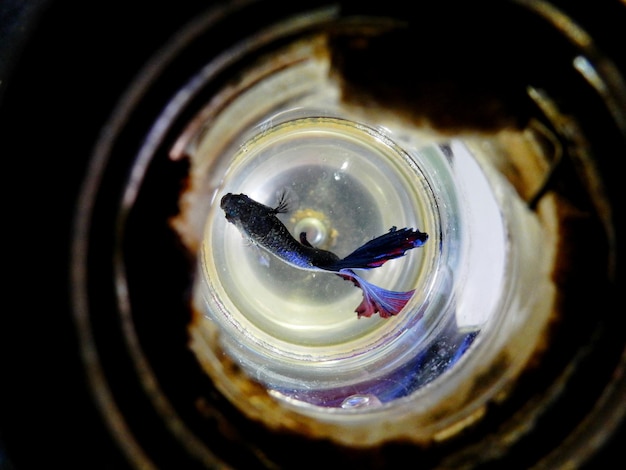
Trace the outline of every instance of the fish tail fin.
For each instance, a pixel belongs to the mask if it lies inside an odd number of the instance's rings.
[[[364,317],[369,317],[378,312],[381,318],[388,318],[398,314],[405,306],[414,294],[414,290],[404,292],[400,291],[393,291],[382,288],[366,281],[360,277],[350,269],[343,269],[337,274],[342,278],[350,281],[363,292],[363,300],[355,310],[359,318]]]
[[[396,229],[396,227],[392,227],[389,232],[373,239],[366,243],[344,258],[340,260],[331,267],[337,270],[353,268],[363,268],[365,269],[379,267],[389,260],[401,257],[409,250],[423,245],[428,240],[428,234],[408,228]]]

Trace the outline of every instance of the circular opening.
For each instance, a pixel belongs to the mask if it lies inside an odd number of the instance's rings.
[[[293,250],[288,239],[279,241],[274,252],[262,249],[256,240],[228,223],[220,207],[215,203],[208,217],[202,251],[202,273],[206,286],[203,296],[209,304],[209,313],[232,337],[233,344],[239,344],[232,352],[254,372],[254,376],[272,388],[289,389],[310,389],[313,381],[325,388],[350,384],[363,375],[362,367],[375,365],[384,376],[388,348],[406,348],[406,331],[422,320],[436,281],[432,268],[440,257],[437,242],[441,230],[436,200],[425,176],[411,157],[380,132],[349,120],[317,116],[291,119],[269,128],[266,123],[258,128],[263,130],[242,145],[225,174],[221,194],[242,193],[273,208],[284,198],[289,208],[286,214],[277,214],[295,242],[303,231],[314,235],[307,239],[314,247],[330,251],[342,259],[367,242],[393,229],[414,228],[429,232],[433,241],[379,267],[363,270],[359,277],[378,287],[397,292],[415,291],[395,322],[377,316],[360,319],[355,310],[362,300],[363,291],[330,269],[298,269],[276,256],[278,249]],[[437,322],[423,320],[419,329],[433,329]]]
[[[296,241],[302,232],[312,232],[313,238],[306,238],[315,247],[330,251],[343,258],[362,245],[393,227],[413,227],[422,229],[424,222],[433,223],[433,215],[426,216],[425,202],[434,200],[423,176],[416,171],[410,160],[373,131],[350,122],[331,118],[307,118],[287,122],[269,130],[247,142],[234,158],[224,180],[223,194],[239,192],[275,208],[282,197],[287,197],[287,213],[278,215]],[[259,247],[253,238],[242,239],[242,233],[226,224],[223,212],[216,204],[208,220],[203,249],[204,272],[214,290],[226,295],[221,304],[229,321],[255,336],[265,336],[272,341],[303,347],[302,353],[285,346],[284,355],[310,356],[309,345],[329,358],[342,355],[340,346],[367,337],[379,337],[381,326],[388,322],[354,322],[354,310],[360,302],[361,293],[330,270],[330,276],[322,272],[294,268]],[[406,259],[369,270],[362,275],[370,282],[390,290],[407,291],[418,285],[424,287],[419,297],[425,297],[428,291],[427,272],[421,249],[407,253]]]
[[[246,132],[223,155],[225,169],[206,220],[200,258],[201,266],[197,294],[202,300],[204,313],[219,326],[221,340],[227,353],[253,377],[278,396],[323,407],[363,407],[362,396],[368,406],[387,403],[409,395],[453,367],[486,324],[506,310],[510,290],[516,291],[508,240],[511,222],[501,212],[502,203],[520,207],[520,201],[511,204],[515,194],[493,171],[489,178],[468,146],[461,141],[417,147],[404,136],[398,138],[389,128],[376,128],[314,109],[299,108],[273,116]],[[331,269],[311,269],[288,262],[302,246],[301,232],[307,232],[306,242],[335,254],[340,260],[383,233],[405,228],[418,229],[429,236],[418,248],[403,250],[404,255],[358,273],[366,282],[388,291],[409,293],[408,302],[389,319],[379,313],[365,317],[355,312],[362,302],[365,290]],[[222,199],[226,194],[244,194],[267,210],[281,208],[267,216],[255,209],[265,225],[284,224],[288,233],[267,249],[258,235],[236,220],[228,220]],[[515,212],[527,226],[528,237],[538,234],[535,221],[522,209]]]

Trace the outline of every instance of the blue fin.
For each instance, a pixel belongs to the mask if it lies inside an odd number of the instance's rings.
[[[428,234],[408,228],[403,228],[397,231],[396,227],[392,227],[389,232],[373,239],[366,243],[344,258],[329,266],[324,266],[325,269],[336,271],[344,269],[356,269],[361,268],[366,269],[378,267],[384,264],[386,261],[401,257],[409,250],[423,245],[428,240]]]
[[[364,317],[369,317],[378,312],[381,318],[388,318],[398,314],[408,302],[414,294],[414,290],[404,292],[387,290],[366,281],[357,275],[351,269],[343,269],[337,274],[344,279],[352,281],[355,286],[361,288],[363,295],[363,300],[355,310],[359,318]]]

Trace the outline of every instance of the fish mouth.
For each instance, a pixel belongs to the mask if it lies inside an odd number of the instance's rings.
[[[223,210],[227,206],[232,197],[232,193],[228,193],[221,198],[220,206]],[[227,217],[228,219],[228,214]]]

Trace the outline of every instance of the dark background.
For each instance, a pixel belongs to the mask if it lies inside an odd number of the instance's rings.
[[[50,467],[65,468],[120,469],[129,467],[96,409],[88,389],[69,306],[68,259],[72,214],[87,161],[102,126],[122,93],[148,59],[171,37],[177,27],[205,9],[208,2],[189,0],[175,2],[113,1],[101,2],[34,0],[0,0],[0,154],[2,165],[4,212],[2,227],[4,243],[3,283],[4,303],[0,317],[0,470],[19,470]],[[618,2],[577,3],[566,7],[597,39],[607,53],[626,71],[624,6]],[[622,447],[625,442],[623,428],[587,468],[615,468],[625,461]]]

